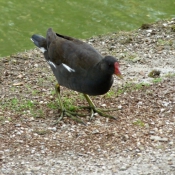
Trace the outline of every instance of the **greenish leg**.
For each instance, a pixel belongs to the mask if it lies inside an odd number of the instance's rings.
[[[75,121],[79,123],[81,123],[85,125],[85,123],[80,119],[75,116],[80,114],[78,114],[73,112],[66,109],[65,108],[62,102],[60,94],[60,85],[58,84],[55,85],[55,90],[58,97],[58,102],[61,110],[61,114],[59,118],[55,124],[57,124],[61,119],[62,121],[62,119],[64,116],[65,115],[69,117]]]
[[[91,112],[90,120],[91,119],[92,119],[94,115],[94,111],[95,112],[104,117],[111,118],[112,119],[116,119],[116,117],[106,114],[103,112],[102,111],[104,110],[96,108],[94,104],[90,98],[87,94],[83,94],[87,101],[89,105]]]
[[[61,100],[60,91],[60,85],[58,84],[55,85],[55,90],[58,97],[58,102],[61,109],[61,113],[60,117],[57,122],[60,122],[58,121],[62,120],[63,116],[64,116],[64,112],[65,112],[64,106]]]

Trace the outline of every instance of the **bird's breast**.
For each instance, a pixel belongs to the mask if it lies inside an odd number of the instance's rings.
[[[90,95],[100,95],[104,94],[109,91],[109,90],[113,83],[113,76],[111,75],[102,75],[98,73],[93,71],[89,71],[77,69],[68,66],[65,64],[63,64],[58,67],[56,67],[55,72],[52,67],[52,69],[56,78],[58,82],[61,86],[64,86],[72,90]]]

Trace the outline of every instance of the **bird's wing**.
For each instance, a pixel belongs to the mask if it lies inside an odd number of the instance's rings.
[[[47,37],[46,37],[48,49],[48,52],[50,60],[55,64],[58,65],[62,63],[65,64],[74,69],[78,68],[85,69],[87,70],[95,65],[99,62],[100,62],[103,57],[92,47],[88,44],[84,42],[77,39],[72,38],[68,36],[64,36],[59,34],[54,33],[50,28],[47,33]]]

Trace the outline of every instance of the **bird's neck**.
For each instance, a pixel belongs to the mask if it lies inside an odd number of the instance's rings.
[[[102,71],[100,66],[98,63],[93,70],[93,74],[90,73],[90,71],[88,76],[91,76],[91,83],[89,84],[92,84],[94,91],[95,94],[92,95],[100,95],[105,94],[109,90],[113,83],[113,75],[109,74],[105,71]]]

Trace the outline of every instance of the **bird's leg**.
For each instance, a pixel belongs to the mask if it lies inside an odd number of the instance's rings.
[[[102,110],[96,108],[96,107],[90,98],[87,94],[83,94],[87,101],[91,110],[91,114],[90,119],[92,119],[94,115],[94,111],[95,112],[102,116],[109,118],[116,119],[116,117],[103,113]]]
[[[55,90],[58,98],[58,102],[61,109],[61,114],[59,120],[58,118],[58,122],[63,118],[64,114],[65,111],[64,106],[61,99],[60,92],[60,85],[58,84],[55,85]]]
[[[59,118],[55,124],[56,124],[61,120],[63,120],[61,119],[65,116],[63,115],[66,115],[75,121],[81,123],[85,125],[85,123],[80,119],[75,116],[75,115],[79,115],[78,114],[73,112],[66,109],[65,108],[62,102],[60,94],[60,85],[58,84],[55,85],[55,90],[58,97],[58,102],[61,110],[61,114]]]

